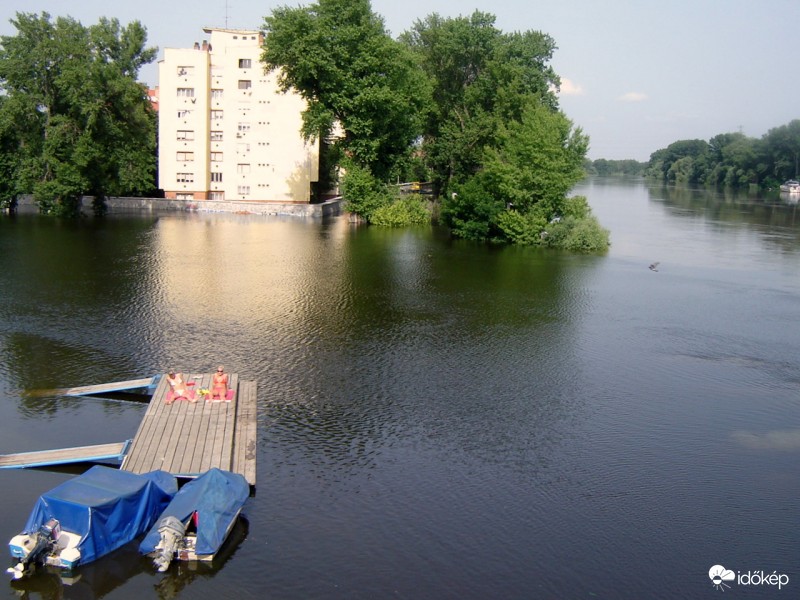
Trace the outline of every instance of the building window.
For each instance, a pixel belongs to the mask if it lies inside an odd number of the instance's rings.
[[[249,195],[250,193],[250,186],[248,185],[241,185],[237,186],[237,193],[240,195]]]
[[[177,183],[194,183],[194,173],[177,173],[176,177]]]
[[[178,66],[177,69],[177,75],[180,76],[188,76],[193,75],[194,67],[192,66]]]
[[[216,182],[218,183],[223,181],[221,172],[211,172],[211,180],[212,182]]]
[[[219,121],[223,119],[223,111],[221,110],[211,110],[211,120],[214,121]]]
[[[223,90],[221,89],[212,89],[211,92],[211,96],[212,100],[221,100],[223,97]]]
[[[177,110],[177,115],[178,119],[185,119],[190,117],[191,115],[191,110],[187,109]]]
[[[211,76],[214,77],[218,77],[223,75],[224,71],[224,70],[221,66],[217,65],[212,65],[210,69]]]
[[[252,165],[248,164],[239,163],[238,165],[237,163],[237,173],[240,174],[249,174],[251,171],[251,166]]]
[[[250,80],[238,80],[238,89],[243,90],[251,89],[252,85],[252,81]]]
[[[194,96],[194,88],[177,88],[177,96],[180,97],[193,98]]]
[[[223,160],[223,153],[221,152],[211,152],[210,154],[210,158],[211,162],[222,162]]]
[[[238,125],[238,131],[241,132],[246,132],[250,130],[250,123],[248,122],[239,122]]]
[[[179,141],[194,141],[194,130],[178,130],[176,139]]]
[[[249,152],[250,148],[250,144],[248,143],[237,143],[237,153],[239,154],[243,154]]]
[[[223,132],[221,131],[211,131],[210,134],[210,140],[213,141],[223,141]]]
[[[220,201],[224,200],[224,193],[222,192],[210,192],[209,199],[212,200],[216,200]]]
[[[188,162],[194,160],[194,152],[179,151],[177,153],[176,160],[180,162]]]
[[[251,68],[251,59],[247,58],[243,58],[245,59],[239,59],[238,64],[240,69],[246,69]]]
[[[179,200],[192,200],[195,198],[194,197],[193,193],[177,193],[176,195],[176,199]]]

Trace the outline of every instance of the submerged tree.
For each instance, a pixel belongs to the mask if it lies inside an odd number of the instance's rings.
[[[17,159],[0,158],[0,165],[15,172],[16,192],[32,193],[43,211],[67,214],[77,211],[81,195],[93,195],[99,209],[106,195],[143,192],[154,188],[156,120],[144,86],[135,81],[140,67],[154,60],[157,50],[145,47],[146,31],[137,21],[122,28],[117,20],[102,19],[95,25],[87,28],[69,17],[58,17],[54,23],[46,12],[39,15],[19,13],[12,23],[18,31],[17,36],[0,36],[0,89],[6,97],[0,108],[0,153],[15,152]],[[14,140],[3,138],[3,124],[17,123]]]
[[[427,123],[422,153],[435,174],[435,183],[444,194],[441,217],[455,235],[469,239],[526,244],[553,245],[553,240],[566,240],[566,236],[551,236],[546,230],[551,222],[560,223],[555,229],[564,231],[591,219],[587,204],[570,212],[566,194],[582,176],[589,139],[559,111],[555,92],[561,81],[548,63],[556,46],[552,38],[540,32],[530,31],[505,34],[495,27],[495,16],[477,11],[469,17],[443,18],[434,14],[419,22],[400,38],[414,51],[433,84],[435,109]],[[592,221],[593,241],[571,245],[593,250],[604,249],[608,241],[607,233]]]

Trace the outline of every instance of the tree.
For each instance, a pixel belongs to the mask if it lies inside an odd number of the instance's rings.
[[[778,181],[800,177],[800,120],[794,120],[786,125],[770,129],[764,137],[773,165],[773,173]]]
[[[388,35],[381,18],[372,12],[369,0],[321,0],[307,7],[278,7],[265,19],[267,32],[262,60],[269,69],[279,70],[279,84],[284,91],[294,89],[307,101],[307,107],[303,115],[303,134],[307,139],[328,138],[340,127],[343,136],[335,142],[356,165],[368,169],[375,177],[384,182],[397,173],[398,166],[410,153],[413,141],[419,136],[428,95],[425,78],[416,66],[410,53]]]
[[[457,190],[455,195],[444,203],[442,213],[446,221],[456,235],[473,239],[532,243],[540,238],[548,223],[566,216],[569,212],[566,194],[583,176],[583,160],[588,147],[588,138],[561,113],[534,102],[530,102],[518,122],[514,121],[502,126],[498,134],[497,146],[485,148],[480,172]],[[579,220],[588,216],[587,211],[572,215]]]
[[[44,212],[74,213],[82,195],[94,195],[99,210],[106,195],[149,191],[154,188],[156,122],[144,86],[135,81],[139,68],[155,59],[157,49],[145,47],[147,31],[136,21],[122,28],[117,20],[102,19],[88,29],[70,17],[58,17],[54,23],[48,13],[39,15],[20,13],[11,21],[18,31],[17,36],[0,36],[0,89],[7,99],[0,106],[0,123],[11,121],[19,124],[16,140],[11,145],[18,158],[13,167],[19,191],[32,193]],[[0,152],[9,148],[3,143]]]
[[[530,31],[505,34],[495,27],[495,16],[476,11],[469,17],[446,18],[433,14],[415,23],[411,30],[401,35],[401,40],[417,55],[422,68],[431,80],[435,107],[426,123],[423,152],[434,173],[438,190],[447,192],[453,183],[464,182],[478,171],[485,146],[494,144],[499,126],[510,121],[518,121],[530,102],[538,102],[554,110],[558,107],[554,91],[561,82],[548,63],[555,48],[553,39],[543,33]]]

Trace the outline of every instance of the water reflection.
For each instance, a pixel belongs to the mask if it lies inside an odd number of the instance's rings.
[[[677,216],[701,216],[718,222],[754,225],[761,229],[778,227],[795,229],[798,224],[798,206],[796,202],[786,202],[774,193],[752,194],[727,190],[713,191],[673,186],[654,187],[649,189],[651,199],[661,201]],[[795,240],[800,236],[800,231],[793,231]]]
[[[302,370],[283,380],[293,387],[271,404],[271,416],[282,425],[270,431],[271,443],[285,449],[296,446],[304,459],[320,465],[320,477],[344,477],[370,467],[383,451],[401,447],[410,436],[430,437],[437,446],[452,444],[454,454],[465,452],[496,464],[530,466],[546,459],[545,448],[554,446],[560,434],[555,424],[574,414],[576,408],[569,377],[561,369],[579,371],[571,350],[573,333],[591,299],[581,284],[582,269],[567,269],[562,261],[535,250],[486,248],[440,239],[423,231],[370,229],[355,230],[336,261],[317,274],[297,330],[292,330],[301,352],[288,362],[302,361]],[[601,258],[569,257],[589,269]],[[508,430],[531,430],[531,435],[519,437]],[[524,439],[520,447],[508,441]]]

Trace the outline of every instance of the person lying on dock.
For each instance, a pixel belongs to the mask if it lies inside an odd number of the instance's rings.
[[[183,399],[187,400],[190,402],[196,402],[196,400],[188,389],[186,384],[184,381],[182,373],[175,373],[172,369],[168,371],[167,380],[170,386],[170,391],[167,395],[165,403],[170,404],[176,400]]]
[[[216,398],[220,400],[227,400],[228,390],[228,376],[224,371],[224,366],[219,366],[216,373],[213,374],[212,379],[212,384],[209,396],[208,395],[207,400],[212,400]]]

